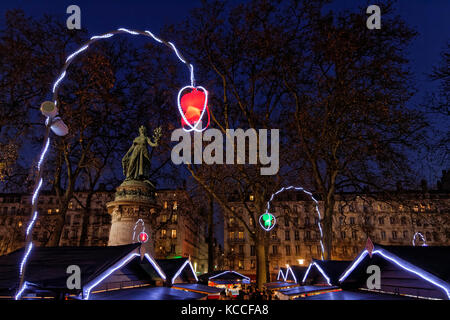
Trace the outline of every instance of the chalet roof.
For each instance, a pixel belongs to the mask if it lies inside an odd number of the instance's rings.
[[[97,277],[130,253],[134,252],[138,253],[140,244],[136,243],[127,245],[102,247],[95,246],[87,247],[34,247],[29,256],[25,276],[26,281],[41,288],[52,289],[67,289],[66,281],[68,276],[67,271],[68,266],[73,265],[79,266],[81,270],[81,282],[82,286],[91,281]],[[19,266],[24,254],[24,248],[0,257],[0,289],[13,290],[16,286],[18,282],[19,272]]]
[[[190,263],[188,258],[173,258],[171,259],[157,259],[155,260],[156,262],[161,268],[166,275],[168,280],[172,282],[175,280],[174,277],[177,275],[177,277],[183,274],[181,273],[184,272],[192,273],[195,279],[196,276],[191,268],[186,265]],[[178,275],[176,274],[180,272]]]
[[[323,271],[330,280],[330,283],[334,285],[338,284],[339,278],[344,271],[345,271],[352,261],[325,260],[313,259],[313,264],[317,264]],[[316,270],[310,270],[306,278],[308,278],[314,274]],[[321,273],[319,270],[316,271]]]

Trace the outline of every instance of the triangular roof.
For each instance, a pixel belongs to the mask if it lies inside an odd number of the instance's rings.
[[[219,272],[209,277],[209,280],[216,282],[217,281],[241,281],[250,282],[250,278],[233,270],[224,270],[226,271]]]
[[[376,265],[383,264],[392,266],[390,271],[389,278],[391,282],[390,286],[394,288],[398,291],[403,291],[407,294],[418,296],[435,297],[436,294],[429,290],[434,290],[445,298],[450,299],[450,283],[449,279],[450,273],[450,247],[446,246],[385,246],[374,243],[374,248],[371,253],[372,258],[366,249],[363,250],[340,276],[339,281],[342,285],[347,285],[356,284],[367,278],[366,269],[369,265]],[[406,289],[401,283],[408,280],[410,283]],[[385,282],[381,281],[381,286],[386,285]],[[411,283],[412,279],[416,279],[413,285]],[[399,275],[400,271],[405,275]],[[420,291],[420,294],[415,293]]]
[[[79,293],[84,292],[85,297],[89,297],[89,292],[114,272],[126,266],[132,261],[138,259],[139,263],[132,269],[144,279],[166,278],[164,274],[149,254],[144,254],[144,259],[141,263],[140,243],[115,246],[63,247],[36,247],[31,250],[27,260],[27,267],[25,273],[25,280],[27,289],[49,290],[53,292],[64,292]],[[0,291],[12,293],[17,289],[19,277],[19,267],[24,257],[24,247],[7,255],[0,256]],[[67,289],[67,268],[72,265],[79,266],[81,273],[81,288],[72,290]]]
[[[137,250],[140,245],[139,243],[126,245],[105,247],[34,247],[28,257],[25,280],[46,288],[66,288],[67,275],[66,271],[68,266],[73,265],[79,266],[81,270],[81,283],[83,284],[88,282],[126,255],[133,251]],[[19,267],[24,255],[24,247],[9,254],[0,257],[0,288],[4,289],[9,288],[14,288],[18,280]]]
[[[308,282],[308,278],[314,282],[318,281],[317,280],[317,276],[323,279],[330,285],[337,285],[339,282],[339,278],[341,274],[345,271],[352,261],[327,260],[323,260],[313,259],[302,279],[302,283]],[[315,280],[311,279],[315,277]]]
[[[172,259],[156,259],[157,264],[162,268],[167,277],[167,281],[169,281],[172,285],[176,279],[181,276],[183,272],[192,273],[193,277],[198,282],[198,279],[192,266],[188,258],[176,258]]]

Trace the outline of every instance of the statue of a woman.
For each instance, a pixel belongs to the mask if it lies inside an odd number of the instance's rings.
[[[140,135],[135,138],[132,145],[122,160],[123,173],[126,177],[125,181],[131,180],[135,180],[148,181],[149,183],[151,162],[147,146],[148,143],[152,147],[158,146],[158,143],[161,136],[161,129],[160,127],[154,130],[153,137],[153,142],[147,135],[147,131],[145,127],[141,126],[139,130]]]

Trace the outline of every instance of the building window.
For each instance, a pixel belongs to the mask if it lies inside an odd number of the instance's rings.
[[[407,224],[406,217],[401,217],[401,223],[402,225],[406,225]]]
[[[350,225],[354,225],[355,223],[355,218],[354,217],[350,217]]]
[[[165,214],[161,216],[161,221],[162,223],[166,223],[167,221],[167,217]]]
[[[272,251],[274,255],[278,254],[278,247],[275,245],[272,246]]]
[[[239,232],[238,234],[238,238],[241,240],[245,239],[244,238],[244,232]]]
[[[380,225],[384,225],[384,218],[380,217],[378,220],[379,224]]]
[[[250,247],[250,254],[251,256],[255,256],[255,247],[256,246],[252,245]]]
[[[392,231],[392,239],[395,240],[397,239],[397,232],[396,231]]]
[[[386,236],[385,231],[381,231],[380,235],[381,233],[381,239],[384,240],[386,239]]]
[[[256,265],[255,260],[251,260],[251,269],[255,269],[256,267]]]
[[[291,247],[288,245],[285,246],[286,251],[286,255],[289,256],[291,255]]]
[[[294,231],[294,236],[295,240],[300,240],[300,238],[299,231],[297,230]]]
[[[48,209],[47,211],[49,215],[52,214],[52,209]]]
[[[172,239],[176,239],[177,237],[177,230],[176,229],[172,229],[171,233],[171,237]]]
[[[390,218],[390,223],[391,225],[395,224],[395,218],[393,217]]]
[[[306,240],[310,240],[311,238],[311,232],[310,231],[306,231],[305,234],[305,238]]]
[[[340,216],[342,217],[339,217],[339,224],[342,225],[344,224],[344,217]]]
[[[250,198],[249,196],[250,201],[254,201],[254,195],[250,195]]]
[[[305,226],[309,226],[310,223],[309,218],[310,217],[306,217],[305,220]]]
[[[171,244],[171,251],[169,252],[174,253],[176,252],[176,245],[175,244]]]
[[[231,241],[234,237],[234,232],[230,231],[232,232],[229,232],[229,238]]]
[[[289,227],[289,220],[286,216],[284,219],[285,225],[285,227]]]
[[[177,201],[174,201],[173,204],[173,210],[177,210],[178,205],[177,207]]]
[[[161,232],[161,237],[162,239],[166,237],[166,233],[167,233],[166,229],[162,229]]]
[[[356,240],[357,238],[357,231],[352,231],[352,239]]]
[[[239,260],[238,265],[240,270],[241,268],[241,270],[244,269],[244,261],[243,260]]]
[[[345,231],[341,231],[340,236],[341,234],[341,239],[345,239],[346,235]]]
[[[403,231],[403,237],[404,239],[408,239],[408,231]]]
[[[244,245],[239,245],[239,252],[240,254],[244,254]]]
[[[172,222],[175,223],[177,222],[177,217],[178,219],[177,214],[173,214],[175,215],[172,215]]]
[[[286,230],[285,233],[285,240],[288,241],[290,240],[290,234],[289,230]]]
[[[166,209],[168,208],[168,204],[167,201],[164,201],[163,208]]]

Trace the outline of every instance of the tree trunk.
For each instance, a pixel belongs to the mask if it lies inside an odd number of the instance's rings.
[[[88,241],[88,233],[89,221],[91,214],[91,202],[93,194],[89,193],[87,196],[85,204],[85,209],[83,214],[82,223],[82,228],[80,238],[80,246],[86,246]]]
[[[208,216],[208,268],[208,272],[210,272],[214,271],[215,254],[214,237],[214,222],[213,218],[214,212],[214,204],[213,199],[211,195],[209,195],[209,206],[207,214]]]
[[[256,237],[255,241],[256,255],[256,275],[257,287],[262,290],[263,284],[267,282],[266,257],[264,241],[265,236],[264,231],[259,228],[256,228]]]
[[[51,234],[49,241],[47,242],[47,246],[52,247],[60,246],[59,245],[59,243],[62,232],[65,222],[65,218],[66,210],[64,210],[64,211],[57,215],[55,219],[53,232]]]
[[[329,260],[333,259],[332,258],[333,236],[333,207],[334,203],[329,203],[328,201],[324,201],[324,218],[323,222],[324,244],[323,242],[325,249],[324,255],[324,259]]]

